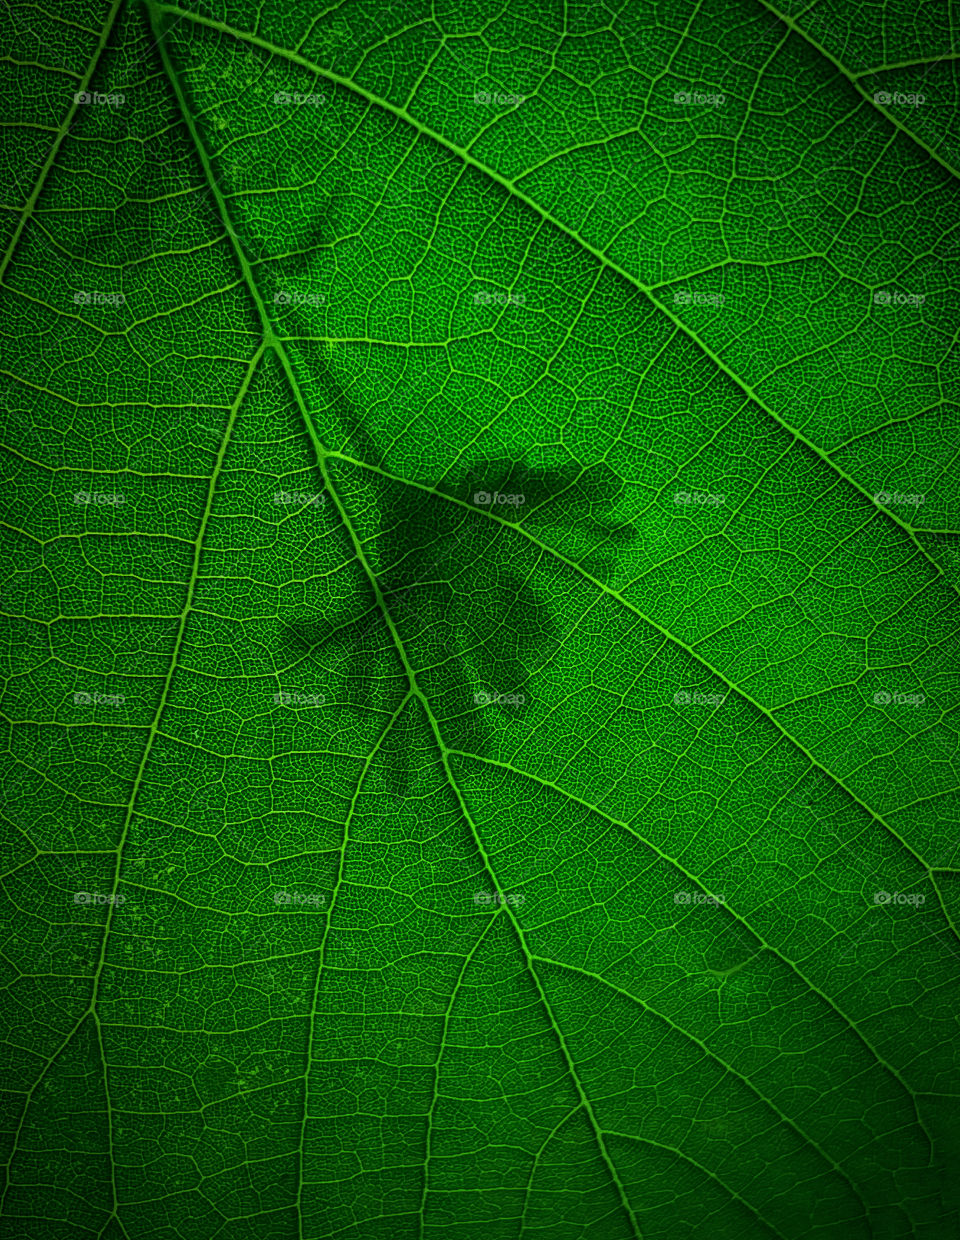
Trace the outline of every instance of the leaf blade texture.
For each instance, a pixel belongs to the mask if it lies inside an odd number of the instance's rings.
[[[14,5],[0,18],[10,105],[0,235],[4,489],[4,1167],[0,1212],[11,1234],[60,1238],[589,1240],[891,1240],[958,1235],[957,593],[960,588],[956,464],[957,54],[949,11],[886,3],[879,19],[817,5],[461,5],[201,1],[192,7],[120,0],[59,10]]]

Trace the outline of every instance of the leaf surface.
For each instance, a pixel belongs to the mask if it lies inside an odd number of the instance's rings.
[[[957,590],[957,54],[947,8],[887,3],[881,17],[811,5],[386,4],[199,1],[192,9],[122,0],[55,11],[23,4],[2,17],[8,97],[0,239],[5,538],[4,1056],[4,1220],[30,1237],[543,1240],[893,1240],[958,1236]]]

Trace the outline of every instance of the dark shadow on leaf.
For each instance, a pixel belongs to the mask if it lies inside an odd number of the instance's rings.
[[[564,640],[551,605],[559,577],[569,575],[570,590],[583,587],[578,568],[605,583],[615,570],[617,552],[635,535],[633,527],[613,521],[611,512],[625,484],[607,465],[544,467],[505,457],[475,461],[427,488],[383,477],[383,453],[341,393],[329,392],[336,422],[348,430],[345,452],[365,465],[328,459],[332,484],[354,524],[378,588],[365,581],[364,597],[336,602],[322,585],[315,614],[288,618],[281,631],[292,661],[304,668],[304,655],[320,666],[310,682],[335,684],[338,699],[356,710],[376,712],[386,723],[410,685],[387,619],[388,615],[447,747],[481,755],[490,753],[504,728],[523,730],[552,706],[535,700],[538,673],[556,660]],[[390,791],[402,795],[409,791],[406,773]],[[514,525],[529,531],[535,541],[520,535]]]

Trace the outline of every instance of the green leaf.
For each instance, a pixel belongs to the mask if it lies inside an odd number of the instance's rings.
[[[5,665],[3,1181],[0,1210],[10,1236],[115,1240],[579,1240],[940,1240],[960,1234],[958,1190],[958,538],[956,21],[947,5],[672,4],[303,3],[84,1],[58,10],[18,3],[0,15],[7,82],[0,249]]]

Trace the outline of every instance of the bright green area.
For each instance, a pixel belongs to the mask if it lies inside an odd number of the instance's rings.
[[[960,1236],[960,820],[957,741],[960,550],[958,16],[949,4],[863,6],[573,2],[200,0],[191,10],[124,0],[18,4],[0,13],[6,103],[0,161],[0,372],[4,781],[0,899],[0,1232],[40,1240],[945,1240]]]

